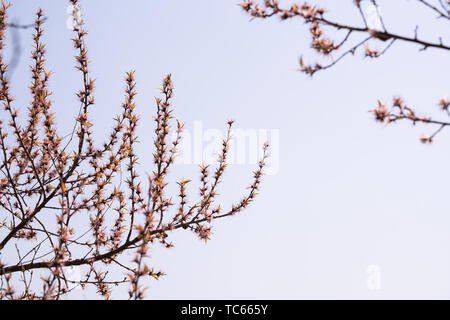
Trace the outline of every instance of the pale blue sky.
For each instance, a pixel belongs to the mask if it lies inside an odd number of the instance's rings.
[[[450,298],[450,205],[448,201],[450,151],[448,147],[450,132],[443,131],[432,146],[421,145],[417,137],[431,128],[412,128],[406,123],[386,128],[374,122],[368,111],[376,105],[377,99],[388,102],[394,95],[400,95],[424,113],[435,114],[437,99],[449,93],[448,76],[450,69],[448,53],[430,49],[420,53],[415,45],[397,44],[379,61],[350,56],[333,68],[311,79],[295,71],[300,53],[308,61],[312,60],[307,30],[300,21],[252,21],[239,9],[237,0],[207,1],[156,0],[146,1],[80,1],[88,32],[87,41],[92,74],[96,81],[96,105],[92,110],[96,136],[100,139],[107,134],[123,99],[124,73],[136,69],[138,112],[142,115],[139,133],[142,143],[139,149],[143,173],[151,167],[152,118],[154,110],[153,96],[157,95],[164,74],[172,72],[175,89],[174,114],[191,129],[195,120],[201,120],[204,128],[222,129],[229,118],[237,119],[237,127],[245,129],[280,129],[279,172],[264,179],[261,194],[253,204],[239,216],[216,222],[212,240],[205,245],[190,233],[174,234],[175,248],[170,250],[155,249],[151,254],[151,265],[166,272],[167,276],[159,281],[148,280],[148,298],[269,298]],[[38,7],[42,7],[49,18],[44,27],[47,50],[48,68],[55,73],[49,85],[53,91],[58,124],[68,131],[78,107],[73,93],[80,88],[80,76],[74,69],[72,34],[66,27],[68,1],[14,0],[9,17],[18,17],[22,23],[31,22]],[[389,29],[413,33],[415,24],[424,21],[420,31],[429,36],[449,40],[450,32],[412,1],[399,0],[382,9]],[[32,98],[22,94],[29,84],[31,30],[20,31],[24,51],[11,83],[17,106],[23,109]],[[252,165],[231,165],[220,192],[225,206],[239,200],[251,178]],[[351,0],[315,2],[327,4],[330,14],[342,21],[349,19],[359,24],[357,11],[350,4]],[[381,291],[368,291],[366,269],[370,264],[381,267]],[[199,178],[197,165],[179,165],[173,171],[173,177]],[[124,290],[115,292],[116,297],[126,296]],[[291,1],[280,1],[282,5],[290,5]]]

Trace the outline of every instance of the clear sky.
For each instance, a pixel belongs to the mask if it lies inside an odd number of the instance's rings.
[[[186,123],[187,130],[193,134],[196,121],[201,121],[202,129],[223,130],[228,119],[236,119],[236,127],[247,130],[275,130],[279,135],[274,147],[279,169],[264,178],[261,193],[255,202],[238,216],[215,223],[212,240],[206,244],[190,233],[174,233],[175,248],[168,250],[156,247],[151,253],[150,265],[167,273],[160,281],[148,280],[148,298],[160,299],[231,298],[291,299],[310,298],[450,298],[450,217],[449,188],[450,132],[443,131],[431,146],[421,144],[418,138],[422,132],[429,133],[431,129],[400,124],[386,128],[374,121],[368,110],[376,106],[377,99],[386,102],[399,94],[425,114],[436,114],[436,100],[449,92],[449,53],[430,49],[420,53],[417,46],[397,43],[382,59],[370,60],[357,56],[347,58],[335,67],[311,79],[295,71],[300,53],[308,62],[313,59],[306,27],[299,21],[250,21],[237,5],[237,0],[209,1],[156,0],[144,1],[93,0],[80,2],[88,33],[87,41],[92,75],[96,80],[96,104],[92,111],[96,137],[101,140],[108,133],[123,98],[125,72],[135,68],[137,81],[137,109],[141,116],[139,153],[142,173],[151,169],[154,99],[165,73],[172,73],[175,90],[174,115]],[[49,18],[44,26],[48,68],[54,72],[51,85],[58,126],[69,132],[78,107],[74,93],[81,87],[81,75],[74,70],[72,33],[66,26],[68,1],[22,0],[13,2],[9,17],[24,23],[32,22],[37,8],[42,7]],[[435,39],[450,40],[449,31],[413,1],[380,1],[388,29],[412,34],[416,23],[423,22],[420,32]],[[29,102],[31,30],[20,30],[22,54],[12,80],[12,92],[21,111]],[[238,200],[251,180],[252,164],[234,164],[229,167],[220,193],[225,207]],[[328,4],[330,14],[342,21],[361,23],[351,0],[315,2]],[[199,178],[198,167],[193,163],[177,165],[172,172],[174,178]],[[373,271],[382,278],[377,291],[368,285]],[[91,298],[89,293],[77,292],[76,297]],[[127,292],[118,290],[114,297],[125,297]],[[191,198],[197,195],[197,189],[191,189]],[[280,1],[282,5],[290,5],[291,1]],[[11,46],[5,51],[10,57]]]

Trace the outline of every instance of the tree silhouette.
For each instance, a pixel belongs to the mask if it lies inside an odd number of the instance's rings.
[[[89,112],[94,103],[94,81],[91,77],[85,39],[87,32],[78,16],[74,30],[73,44],[77,51],[76,68],[81,74],[82,86],[77,95],[80,105],[72,133],[67,137],[62,137],[56,128],[48,84],[51,73],[45,69],[45,47],[41,40],[44,20],[43,11],[39,9],[34,23],[32,80],[30,88],[32,99],[23,127],[9,89],[10,85],[7,78],[7,66],[1,53],[4,45],[8,5],[2,3],[0,10],[0,98],[4,111],[0,127],[0,299],[58,299],[73,290],[74,285],[95,286],[100,295],[109,299],[112,285],[129,284],[129,298],[142,300],[144,292],[141,279],[145,277],[158,278],[164,274],[148,266],[146,262],[147,252],[153,243],[158,242],[167,247],[173,246],[168,237],[173,231],[184,229],[191,231],[204,240],[209,239],[213,220],[234,215],[248,206],[254,199],[259,189],[268,152],[268,144],[263,145],[264,153],[253,175],[253,180],[246,195],[226,212],[217,202],[217,190],[225,171],[233,121],[227,121],[227,136],[223,141],[217,167],[201,166],[200,171],[200,199],[193,202],[188,201],[186,187],[190,181],[182,179],[176,182],[179,190],[177,202],[167,194],[168,170],[174,162],[182,136],[183,124],[177,121],[175,125],[176,138],[170,142],[171,125],[174,121],[171,106],[173,87],[170,74],[165,77],[162,86],[162,97],[156,99],[154,154],[154,169],[143,183],[138,177],[135,147],[138,142],[135,132],[139,122],[134,100],[136,94],[134,72],[128,72],[126,78],[125,99],[122,105],[122,113],[117,116],[111,134],[101,147],[96,147],[92,137],[92,125]],[[89,271],[78,280],[66,276],[67,267],[87,266]],[[125,272],[124,276],[114,277],[110,271],[113,265]],[[134,253],[134,259],[130,262],[124,255],[125,251]],[[69,0],[72,5],[78,9],[78,0]]]

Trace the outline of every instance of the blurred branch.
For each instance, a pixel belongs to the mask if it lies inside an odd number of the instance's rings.
[[[16,19],[16,22],[9,23],[8,26],[11,31],[12,44],[13,50],[12,56],[8,64],[8,69],[7,74],[10,79],[12,78],[15,71],[19,63],[22,52],[20,34],[18,30],[22,29],[23,30],[29,29],[34,27],[37,25],[34,23],[30,24],[22,25]],[[44,23],[48,18],[43,18]]]

